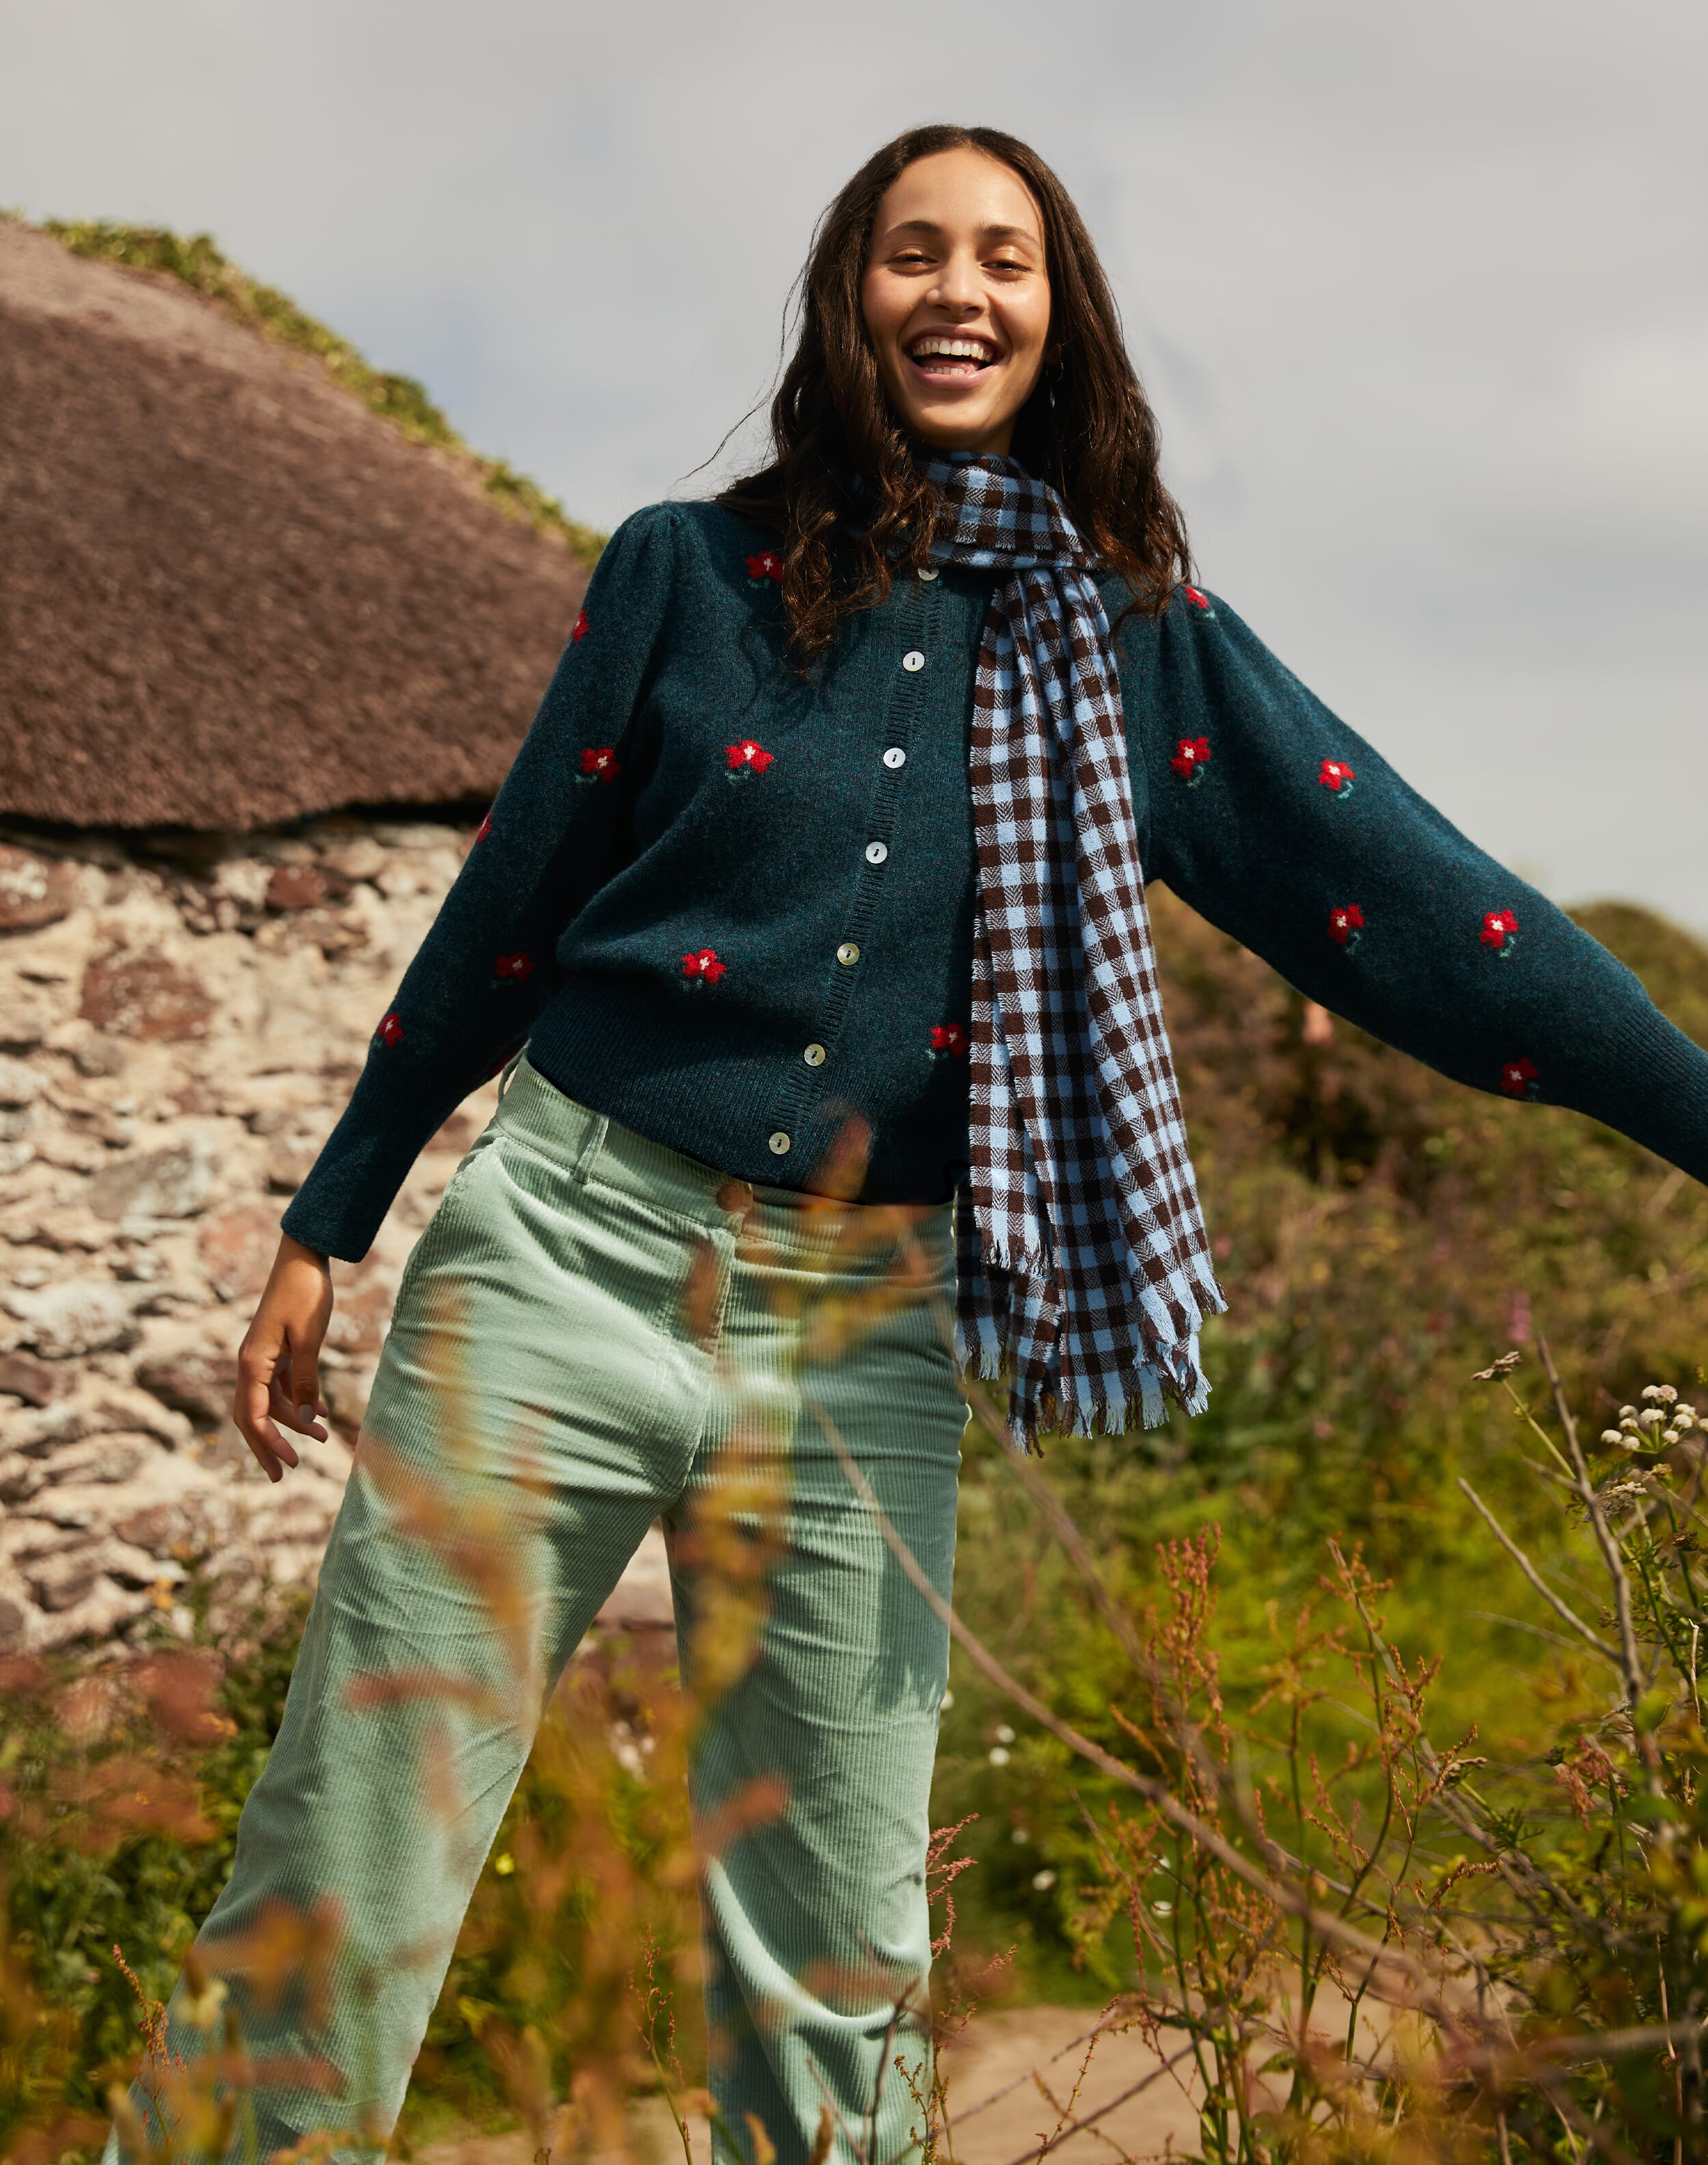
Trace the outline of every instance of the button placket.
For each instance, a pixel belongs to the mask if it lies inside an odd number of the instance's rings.
[[[821,1036],[805,1046],[776,1106],[781,1122],[768,1138],[768,1149],[780,1158],[797,1147],[819,1074],[831,1065],[831,1051],[854,991],[866,929],[874,914],[881,872],[891,855],[888,835],[908,753],[907,745],[922,694],[921,679],[929,662],[922,638],[934,597],[928,582],[891,589],[904,606],[897,628],[899,655],[885,735],[891,740],[879,755],[877,779],[847,934],[836,946]]]

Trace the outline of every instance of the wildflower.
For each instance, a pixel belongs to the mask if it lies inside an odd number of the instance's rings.
[[[1183,738],[1179,740],[1176,752],[1170,762],[1172,770],[1188,782],[1188,786],[1195,786],[1201,779],[1203,770],[1211,757],[1211,749],[1207,735],[1192,739]]]
[[[1677,1393],[1675,1388],[1669,1385],[1650,1385],[1644,1388],[1642,1395],[1645,1399],[1661,1401],[1669,1404],[1676,1403]]]
[[[1055,1885],[1058,1875],[1052,1870],[1046,1868],[1039,1871],[1033,1875],[1031,1883],[1034,1891],[1047,1892]]]
[[[1616,1429],[1607,1429],[1600,1433],[1600,1440],[1602,1444],[1610,1447],[1623,1447],[1627,1442],[1627,1438],[1621,1430]]]
[[[726,759],[732,774],[750,772],[764,773],[773,762],[775,756],[765,750],[754,740],[749,739],[728,745],[726,750]]]
[[[620,773],[620,766],[612,747],[590,747],[583,750],[581,756],[581,773],[584,777],[607,783],[614,782]]]
[[[1005,1724],[998,1725],[995,1732],[997,1741],[1003,1744],[1012,1744],[1015,1740],[1016,1731],[1010,1726]]]
[[[515,1862],[512,1855],[506,1851],[493,1860],[493,1870],[498,1877],[507,1877],[514,1873]]]
[[[992,1747],[988,1754],[989,1762],[994,1766],[1003,1767],[1010,1762],[1011,1754],[1004,1746],[998,1745]]]

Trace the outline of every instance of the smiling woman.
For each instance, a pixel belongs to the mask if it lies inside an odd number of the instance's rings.
[[[721,2158],[841,2165],[919,2154],[930,2088],[928,1800],[949,1636],[879,1537],[873,1499],[945,1602],[951,1587],[965,1370],[1008,1381],[1013,1442],[1052,1430],[1115,1435],[1206,1406],[1201,1326],[1220,1309],[1159,991],[1145,883],[1158,877],[1323,1006],[1486,1093],[1571,1104],[1708,1175],[1708,1061],[1600,946],[1422,803],[1189,572],[1181,518],[1159,477],[1156,433],[1090,239],[1058,180],[1027,146],[987,129],[926,129],[885,146],[830,206],[807,265],[800,338],[774,404],[771,463],[714,502],[653,505],[612,538],[528,738],[376,1035],[349,1106],[285,1218],[286,1239],[241,1354],[237,1421],[275,1479],[314,1427],[332,1256],[362,1257],[414,1157],[468,1090],[507,1063],[507,1088],[410,1259],[277,1746],[244,1813],[234,1876],[197,1941],[267,2079],[250,2141],[298,2154],[315,2130],[392,2125],[482,1858],[528,1752],[540,1703],[655,1514],[671,1536],[685,1685],[695,1697],[708,2003]],[[250,1973],[280,1905],[344,1920],[323,1991],[288,2009]],[[743,1650],[706,1628],[744,1556]],[[190,1997],[175,2004],[169,2052],[205,2052]]]
[[[943,449],[1006,455],[1012,448],[1017,416],[1034,391],[1044,362],[1052,315],[1042,219],[1036,203],[1015,170],[970,145],[942,151],[906,167],[879,205],[862,291],[863,311],[885,390],[904,427]]]

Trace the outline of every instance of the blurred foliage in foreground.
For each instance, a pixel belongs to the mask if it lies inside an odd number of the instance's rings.
[[[461,438],[418,380],[375,368],[344,338],[302,310],[289,297],[253,279],[226,257],[208,234],[183,237],[169,230],[101,221],[47,221],[43,227],[73,254],[170,277],[213,301],[234,319],[320,361],[332,378],[411,440],[446,451],[474,467],[488,493],[541,530],[564,540],[580,560],[591,567],[597,560],[606,536],[569,517],[559,503],[504,461],[477,454]]]
[[[1112,1765],[1168,1779],[1278,1885],[1435,1967],[1430,1991],[1446,1992],[1437,1924],[1464,1925],[1516,2042],[1504,2059],[1464,2012],[1405,2111],[1459,2131],[1415,2156],[1526,2155],[1580,2154],[1571,2115],[1614,2111],[1635,2137],[1695,2114],[1699,2077],[1673,2025],[1700,2018],[1698,1946],[1708,1854],[1695,1821],[1703,1744],[1695,1703],[1695,1446],[1677,1446],[1685,1518],[1672,1523],[1651,1438],[1648,1491],[1617,1495],[1627,1441],[1590,1446],[1594,1490],[1615,1513],[1646,1684],[1635,1693],[1543,1604],[1459,1486],[1465,1478],[1566,1604],[1626,1662],[1625,1630],[1582,1498],[1563,1512],[1563,1435],[1532,1358],[1504,1417],[1467,1377],[1545,1329],[1585,1435],[1621,1434],[1653,1377],[1690,1388],[1708,1341],[1708,1196],[1632,1146],[1566,1113],[1474,1097],[1315,1013],[1234,944],[1159,896],[1169,1016],[1211,1229],[1234,1308],[1211,1332],[1212,1411],[1148,1437],[1052,1445],[1042,1478],[1082,1532],[1099,1594],[988,1435],[969,1439],[957,1592],[966,1623],[1056,1725],[1035,1720],[962,1654],[943,1728],[935,1820],[963,1820],[957,1937],[938,1989],[950,2001],[1005,1954],[1015,1989],[1114,2004],[1106,2033],[1182,2036],[1180,2011],[1223,2002],[1192,2039],[1211,2156],[1378,2155],[1365,2108],[1394,2110],[1395,2018],[1351,2031],[1336,2070],[1304,2027],[1276,2023],[1274,1994],[1359,1995],[1342,1943],[1139,1815]],[[112,1952],[120,1943],[144,2000],[165,1998],[191,1931],[228,1872],[236,1813],[276,1726],[296,1630],[288,1618],[199,1669],[166,1662],[118,1676],[13,1672],[0,1756],[0,1857],[10,1921],[0,2013],[0,2150],[34,2165],[93,2136],[102,2093],[135,2050],[136,1999]],[[675,2011],[695,1974],[692,1866],[669,1669],[614,1645],[581,1662],[501,1833],[437,2013],[402,2133],[417,2140],[445,2121],[608,2110],[610,2081],[657,2081],[679,2104],[696,2094],[697,2022]],[[1608,907],[1583,914],[1685,1029],[1708,1036],[1708,958],[1695,941],[1640,912]],[[1596,2026],[1663,2037],[1637,2058],[1584,2059]],[[1474,1760],[1474,1830],[1455,1801]],[[1336,2111],[1353,2149],[1322,2147]],[[597,2039],[606,2075],[578,2058]]]

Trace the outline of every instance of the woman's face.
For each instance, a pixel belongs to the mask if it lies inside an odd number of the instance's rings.
[[[1046,352],[1052,305],[1040,216],[1030,192],[1010,166],[974,148],[959,148],[919,159],[903,171],[880,202],[862,290],[863,311],[886,392],[905,428],[940,450],[1006,454],[1017,416],[1034,388]]]

